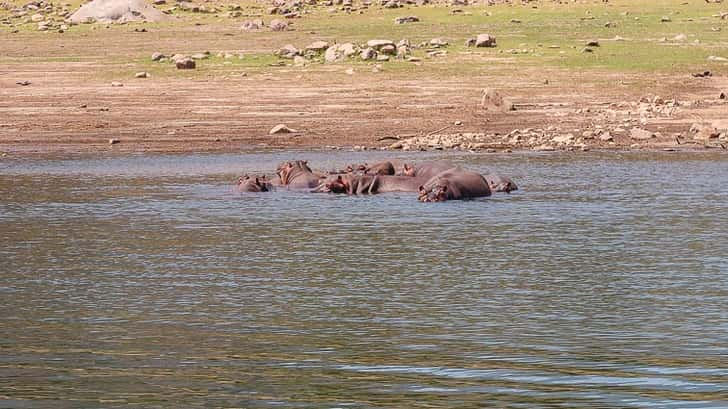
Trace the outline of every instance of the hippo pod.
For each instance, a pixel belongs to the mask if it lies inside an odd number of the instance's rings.
[[[352,195],[374,194],[396,192],[417,192],[419,187],[424,181],[423,179],[414,177],[385,175],[367,175],[345,174],[343,175],[331,175],[323,181],[311,192],[342,193]]]
[[[251,177],[248,175],[244,175],[239,178],[236,188],[237,192],[267,192],[273,190],[273,184],[267,180],[266,176],[258,177]]]
[[[439,202],[449,200],[459,200],[491,196],[491,190],[488,183],[483,176],[478,173],[458,168],[453,168],[437,174],[427,181],[424,185],[420,186],[418,200],[424,202]]]

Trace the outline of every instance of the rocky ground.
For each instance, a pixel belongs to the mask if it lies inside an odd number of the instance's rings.
[[[457,25],[452,30],[424,25],[418,14],[443,19],[466,14],[490,17],[502,11],[504,27],[523,26],[536,2],[517,6],[455,3],[436,5],[392,1],[355,3],[344,1],[258,3],[246,6],[208,2],[203,4],[156,2],[158,8],[180,20],[152,24],[136,23],[121,25],[76,24],[69,20],[74,5],[38,1],[21,5],[6,3],[1,35],[0,112],[0,155],[26,154],[34,152],[227,151],[253,147],[325,147],[333,149],[454,150],[473,151],[627,149],[726,149],[728,142],[728,67],[721,59],[726,53],[725,40],[699,45],[711,56],[675,69],[625,69],[595,66],[577,67],[541,63],[539,58],[558,58],[570,52],[576,60],[620,46],[620,39],[581,39],[569,46],[534,43],[498,27]],[[394,32],[376,36],[365,29],[342,32],[341,26],[332,26],[326,14],[343,14],[357,18],[369,12],[377,25],[392,25]],[[691,52],[698,46],[691,34],[650,40]],[[706,9],[704,30],[727,26],[721,13]],[[608,21],[601,27],[626,23]],[[682,19],[678,13],[664,19]]]

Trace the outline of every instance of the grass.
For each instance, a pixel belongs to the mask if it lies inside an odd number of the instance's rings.
[[[710,55],[728,57],[728,21],[712,17],[727,6],[695,0],[655,0],[643,1],[613,0],[608,3],[579,3],[559,4],[541,1],[536,8],[526,5],[471,6],[462,8],[464,13],[452,15],[451,8],[441,6],[409,7],[394,10],[373,8],[361,14],[331,13],[324,7],[312,8],[313,12],[293,21],[296,31],[281,33],[245,33],[239,44],[239,49],[255,51],[244,59],[211,58],[200,62],[194,75],[214,75],[240,71],[273,71],[277,58],[261,51],[261,44],[294,44],[300,48],[317,39],[325,39],[330,41],[363,43],[372,38],[400,39],[407,38],[414,45],[440,36],[450,42],[447,58],[424,59],[421,66],[399,61],[383,63],[387,71],[404,73],[425,72],[448,75],[471,75],[487,70],[548,67],[572,70],[605,70],[619,72],[644,72],[665,73],[710,70],[718,74],[728,74],[728,63],[707,61]],[[185,38],[197,35],[193,29],[196,23],[203,24],[213,31],[223,31],[240,36],[238,28],[245,17],[235,19],[226,17],[229,2],[212,2],[204,5],[217,5],[222,10],[219,14],[178,12],[179,20],[153,24],[130,24],[95,30],[91,25],[74,26],[66,34],[35,32],[35,23],[20,25],[24,39],[31,41],[57,35],[70,41],[94,41],[113,34],[118,30],[130,30],[138,26],[179,37],[180,52],[193,52],[197,50],[184,50]],[[170,64],[151,63],[147,54],[138,52],[128,56],[133,69],[148,71],[154,75],[167,76],[182,75]],[[490,49],[469,49],[463,42],[479,33],[491,33],[498,38],[498,47]],[[416,14],[422,22],[395,26],[394,17]],[[242,5],[244,14],[261,13],[261,5],[246,0]],[[601,46],[588,53],[582,52],[587,40],[598,39]],[[313,63],[304,69],[326,71],[323,65]],[[687,35],[687,41],[671,41],[678,34]],[[513,49],[529,51],[523,55],[510,53]],[[366,63],[350,60],[346,64],[358,66]],[[12,36],[2,36],[0,43],[12,40]],[[415,56],[424,57],[424,50],[415,50]],[[660,22],[663,16],[669,17],[672,22]],[[7,15],[8,11],[0,11],[0,19]],[[605,27],[606,22],[614,23],[615,27]],[[274,17],[262,15],[267,22]],[[209,48],[215,50],[216,39]],[[614,41],[617,35],[625,41]],[[81,2],[73,0],[74,6]]]

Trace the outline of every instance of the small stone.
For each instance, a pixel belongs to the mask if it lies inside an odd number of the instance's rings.
[[[449,43],[441,38],[434,38],[429,41],[429,43],[430,45],[436,47],[446,47],[448,44]]]
[[[185,57],[180,59],[176,60],[175,64],[177,69],[195,69],[196,67],[196,63],[194,59],[187,57]]]
[[[663,16],[660,21],[663,23],[669,22],[673,21],[669,18],[671,17]]]
[[[380,48],[380,52],[383,54],[391,55],[395,55],[397,51],[396,47],[393,45],[387,45]]]
[[[24,80],[22,81],[20,81],[16,82],[17,85],[26,86],[30,85],[31,83],[30,81]]]
[[[728,90],[724,90],[726,91],[723,91],[719,94],[718,99],[724,100],[728,99]]]
[[[371,60],[375,58],[376,58],[377,53],[374,49],[370,47],[370,48],[363,49],[360,55],[361,59],[365,61]]]
[[[385,62],[389,61],[390,57],[382,54],[383,55],[378,55],[376,58],[376,60],[381,62]]]
[[[275,19],[270,22],[269,26],[272,32],[273,31],[280,32],[280,31],[284,31],[288,29],[288,23],[282,20],[276,19]]]
[[[109,139],[108,142],[110,145],[119,144],[121,141],[118,139],[117,139],[111,138],[113,139]]]
[[[34,22],[40,22],[44,20],[44,16],[40,14],[35,14],[31,16],[31,21]]]
[[[394,23],[399,25],[400,24],[405,24],[409,23],[418,22],[420,21],[418,17],[414,16],[406,16],[402,17],[399,17],[395,18]]]
[[[684,34],[679,34],[673,38],[673,41],[683,42],[687,40],[687,36]]]
[[[367,41],[367,46],[376,50],[378,50],[386,46],[395,46],[395,44],[393,41],[389,40],[373,39],[375,40],[371,40]]]
[[[592,41],[588,41],[586,44],[587,47],[600,47],[600,43],[596,40],[590,40]]]
[[[639,128],[632,128],[630,131],[630,136],[632,139],[639,140],[647,140],[651,139],[655,136],[653,132]]]
[[[207,53],[196,53],[192,55],[191,58],[195,60],[203,60],[209,58],[209,54]]]
[[[604,132],[599,136],[599,140],[605,142],[610,142],[614,140],[612,136],[609,132]]]
[[[150,76],[148,72],[138,72],[135,74],[135,78],[149,78]]]
[[[156,52],[152,54],[151,59],[153,61],[159,61],[163,58],[165,58],[164,54],[163,54],[159,52]]]
[[[298,131],[294,129],[290,128],[283,124],[279,124],[275,126],[269,131],[270,136],[271,135],[279,134],[292,133],[297,133]]]
[[[495,37],[488,34],[480,34],[476,37],[475,42],[475,46],[478,47],[495,47],[496,45],[496,39]]]
[[[115,81],[113,82],[111,82],[111,86],[114,87],[123,87],[123,83]]]

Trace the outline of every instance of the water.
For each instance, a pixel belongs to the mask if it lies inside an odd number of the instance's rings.
[[[476,155],[441,155],[479,171],[494,170],[513,177],[521,191],[470,202],[420,203],[410,194],[353,197],[285,192],[242,195],[231,193],[230,185],[241,172],[270,171],[283,159],[304,157],[323,169],[384,156],[380,153],[271,153],[230,155],[147,155],[89,159],[43,160],[3,160],[0,171],[0,408],[194,407],[295,408],[529,407],[670,408],[728,407],[728,165],[724,154],[623,153]],[[438,157],[422,154],[408,157],[421,160]]]

